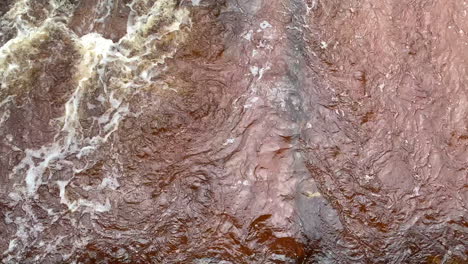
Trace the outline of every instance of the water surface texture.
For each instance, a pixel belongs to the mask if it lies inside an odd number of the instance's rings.
[[[0,0],[0,263],[182,263],[205,264],[296,263],[406,263],[455,264],[468,263],[468,178],[468,3],[460,0],[113,0]]]

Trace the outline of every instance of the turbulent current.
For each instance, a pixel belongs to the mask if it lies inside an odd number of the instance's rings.
[[[0,263],[182,263],[205,264],[282,263],[406,263],[455,264],[468,263],[468,3],[460,0],[11,0],[0,0]]]

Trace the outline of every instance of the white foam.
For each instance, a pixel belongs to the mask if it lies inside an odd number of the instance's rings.
[[[97,203],[99,202],[94,202],[83,199],[79,199],[79,203],[78,201],[79,206],[83,206],[87,207],[92,210],[90,211],[102,212],[100,213],[110,211],[112,207],[111,206],[109,198],[106,198],[106,200],[105,204]]]
[[[70,167],[74,173],[84,170],[87,166],[79,167],[67,159],[72,156],[80,159],[93,153],[118,129],[121,120],[130,113],[129,104],[125,101],[129,94],[139,88],[151,84],[151,79],[157,72],[156,65],[162,63],[175,52],[175,48],[169,52],[161,52],[160,56],[146,60],[145,55],[158,54],[154,47],[154,42],[158,41],[163,35],[172,33],[181,30],[183,24],[189,24],[188,10],[184,8],[173,9],[174,2],[170,0],[162,0],[154,3],[151,8],[139,15],[133,9],[130,15],[127,34],[116,44],[97,33],[91,33],[81,37],[71,34],[75,47],[82,57],[74,73],[76,84],[75,89],[66,102],[64,115],[56,120],[63,122],[61,130],[55,137],[53,142],[36,149],[28,149],[24,151],[25,156],[12,171],[9,178],[24,174],[25,190],[18,189],[29,197],[33,197],[43,181],[49,181],[50,175],[44,175],[49,167],[60,170],[64,166]],[[39,27],[23,25],[17,36],[8,42],[0,48],[0,82],[6,73],[12,74],[21,69],[21,65],[14,63],[7,62],[6,58],[16,46],[23,45],[42,38],[47,38],[50,27],[61,27],[60,23],[49,17]],[[112,205],[108,199],[103,203],[81,199],[70,201],[65,192],[70,180],[61,179],[56,182],[60,191],[60,202],[73,211],[83,206],[89,211],[104,212],[110,210]],[[98,107],[106,107],[103,114],[94,118],[102,128],[96,135],[85,137],[80,121],[83,117],[81,109],[85,106],[91,109]],[[116,178],[105,178],[98,189],[109,188],[115,191],[120,185]],[[99,102],[97,107],[83,99],[90,95],[90,88],[100,91],[101,87],[105,91],[94,98]],[[150,35],[145,35],[161,19],[165,20],[172,19],[172,23]],[[29,8],[27,0],[20,0],[15,5],[18,14]],[[52,9],[62,8],[60,1],[52,0]],[[110,7],[113,0],[107,0],[102,2],[104,8]],[[137,2],[147,0],[134,0],[131,5]],[[105,18],[110,12],[106,12],[101,19]],[[63,25],[64,32],[69,32]],[[67,175],[67,179],[74,175]],[[201,2],[195,1],[197,5]]]
[[[243,37],[245,39],[249,41],[250,41],[252,40],[253,30],[250,30],[244,34]]]
[[[259,68],[256,66],[251,66],[250,69],[251,74],[255,77],[256,76],[257,76],[259,72]]]
[[[324,41],[323,40],[320,44],[320,48],[323,49],[327,49],[328,45],[328,43]]]
[[[12,252],[15,248],[17,245],[17,239],[14,239],[9,242],[9,246],[7,252]]]
[[[99,189],[109,188],[113,190],[117,190],[116,189],[121,186],[120,185],[116,178],[108,177],[107,177],[103,179],[99,187],[101,188]]]
[[[235,140],[234,138],[230,138],[226,140],[223,144],[225,146],[231,144],[232,144],[236,141]]]
[[[262,79],[263,76],[265,72],[271,69],[270,64],[271,63],[267,63],[264,68],[263,66],[259,71],[259,76],[258,78],[259,80]]]
[[[59,187],[60,202],[63,204],[69,205],[69,202],[66,196],[65,189],[69,182],[70,181],[56,181],[56,182]]]
[[[79,199],[76,201],[70,202],[67,197],[66,194],[66,187],[69,183],[69,181],[58,181],[56,182],[59,187],[61,201],[59,201],[63,204],[67,205],[68,209],[73,212],[74,211],[81,207],[88,207],[87,211],[106,212],[110,210],[111,206],[109,198],[106,198],[106,200],[105,204],[99,203],[100,202],[91,201],[84,199]]]
[[[264,21],[260,23],[260,28],[264,30],[264,29],[271,28],[272,26],[269,22],[265,21]]]
[[[26,157],[22,160],[18,166],[14,168],[13,172],[16,173],[20,169],[28,167],[26,174],[25,180],[28,194],[33,195],[37,190],[42,181],[41,177],[44,173],[49,164],[55,160],[59,159],[63,157],[62,149],[57,142],[48,147],[43,147],[38,150],[34,150],[28,149],[25,151]],[[38,158],[42,158],[42,161],[36,166],[33,160],[33,157]]]

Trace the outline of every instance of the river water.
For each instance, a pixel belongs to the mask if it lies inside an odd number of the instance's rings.
[[[467,239],[468,163],[468,3],[461,0],[190,0],[0,0],[0,262],[5,263],[179,263],[210,264],[279,263],[468,263]]]

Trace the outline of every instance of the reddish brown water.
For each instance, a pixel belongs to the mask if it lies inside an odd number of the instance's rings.
[[[0,5],[0,260],[4,263],[185,263],[204,264],[281,263],[468,263],[467,241],[468,159],[468,36],[468,3],[456,0],[327,0],[179,0],[3,0]]]

